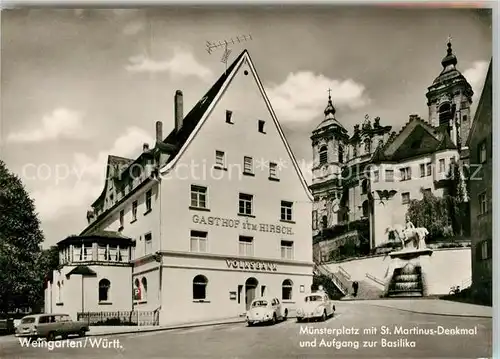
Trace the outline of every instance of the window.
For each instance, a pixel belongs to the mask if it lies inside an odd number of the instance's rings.
[[[319,161],[320,165],[323,164],[327,163],[328,161],[327,146],[323,146],[320,148],[319,155]]]
[[[207,208],[207,188],[205,187],[195,185],[191,185],[191,207],[200,208]]]
[[[138,202],[136,201],[135,200],[132,204],[132,221],[135,221],[137,218],[137,214]]]
[[[244,173],[252,174],[253,172],[253,161],[252,157],[245,156],[244,159]]]
[[[344,149],[342,145],[339,145],[338,150],[338,161],[339,163],[343,163],[344,161]]]
[[[411,168],[409,167],[404,167],[406,168],[401,168],[400,171],[401,181],[410,180],[411,180]]]
[[[219,168],[224,168],[225,166],[225,153],[222,151],[216,150],[215,161],[215,166]]]
[[[207,286],[208,281],[206,277],[202,275],[197,275],[193,280],[193,300],[205,300],[207,296],[206,294]]]
[[[293,258],[293,241],[288,241],[282,240],[281,243],[281,258],[284,259],[292,260]]]
[[[410,193],[408,192],[404,192],[406,193],[402,193],[402,204],[408,204],[410,201]]]
[[[466,122],[467,120],[467,115],[463,115],[462,118],[462,122]]]
[[[328,217],[325,215],[323,215],[322,218],[322,228],[325,229],[328,227]]]
[[[232,111],[228,110],[226,110],[226,123],[228,123],[233,124],[232,119]]]
[[[312,213],[312,228],[313,230],[317,230],[318,228],[318,214],[317,210],[313,210]]]
[[[441,105],[439,109],[439,125],[441,126],[445,126],[449,127],[449,123],[453,118],[452,109],[449,103],[444,103],[446,104]]]
[[[281,220],[288,221],[292,221],[292,208],[293,204],[292,202],[282,201],[281,202]]]
[[[197,231],[191,231],[190,238],[190,251],[193,252],[198,252],[203,253],[207,252],[207,232]]]
[[[478,160],[481,165],[487,161],[487,152],[486,141],[482,141],[478,146]]]
[[[369,215],[369,204],[368,200],[365,200],[362,204],[362,213],[363,217],[368,217]]]
[[[58,280],[57,285],[57,303],[62,303],[62,291],[61,284]]]
[[[245,194],[240,192],[239,197],[239,214],[248,215],[252,215],[253,211],[252,212],[253,202],[253,195]]]
[[[355,144],[357,143],[353,144],[353,157],[357,157],[358,147],[357,149],[357,144]]]
[[[120,213],[119,222],[120,220],[120,229],[123,229],[124,225],[124,210],[121,210]]]
[[[486,193],[481,193],[483,194],[479,194],[478,198],[479,204],[479,214],[481,215],[487,213],[487,200]]]
[[[366,180],[365,178],[362,182],[361,186],[362,188],[362,194],[367,194],[368,192],[368,188],[369,186],[367,178]]]
[[[146,212],[147,212],[151,211],[152,205],[152,190],[148,190],[146,193],[146,201],[145,199],[146,207]]]
[[[445,172],[445,159],[440,159],[439,162],[439,173],[441,173]]]
[[[278,178],[277,173],[277,165],[278,164],[270,162],[269,173],[269,177],[272,179],[276,179]]]
[[[239,255],[242,256],[253,256],[253,237],[243,236],[239,236]]]
[[[142,288],[142,298],[143,300],[147,300],[147,295],[148,287],[147,280],[144,276],[141,280]]]
[[[265,123],[265,121],[261,120],[259,120],[258,123],[258,129],[260,133],[265,133],[264,127]]]
[[[432,190],[431,188],[427,188],[425,189],[424,190],[424,196],[428,195],[426,196],[432,195]]]
[[[385,178],[387,182],[393,182],[394,180],[394,171],[392,170],[385,170]]]
[[[379,171],[374,171],[374,183],[380,182],[379,181]]]
[[[431,164],[430,162],[426,164],[426,174],[427,176],[431,176],[432,174],[432,162]]]
[[[99,302],[108,301],[109,299],[109,293],[110,285],[110,281],[106,279],[101,279],[99,282]]]
[[[287,279],[283,281],[282,286],[282,300],[292,300],[292,294],[293,284],[291,280]]]
[[[420,164],[420,177],[425,177],[426,175],[426,165],[424,164]]]
[[[487,241],[482,241],[480,244],[481,256],[481,260],[489,259],[488,258],[488,245]]]
[[[152,235],[151,233],[147,233],[144,238],[145,240],[145,253],[146,255],[152,253]]]

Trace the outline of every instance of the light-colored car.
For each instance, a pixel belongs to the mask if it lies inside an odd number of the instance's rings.
[[[282,304],[278,298],[259,298],[253,300],[250,306],[250,308],[247,312],[246,319],[248,326],[251,326],[255,324],[267,322],[273,324],[280,320],[286,320],[288,315],[288,309],[284,308]]]
[[[330,300],[328,296],[325,292],[320,291],[318,292],[312,293],[305,296],[304,301],[298,306],[296,316],[298,322],[309,319],[325,321],[328,317],[334,316],[335,310],[336,309],[334,303]]]
[[[71,335],[76,334],[83,337],[89,330],[88,324],[86,322],[78,321],[73,321],[69,315],[65,314],[38,314],[36,315],[30,315],[23,317],[20,323],[16,329],[16,337],[29,337],[33,339],[41,338],[45,338],[49,341],[53,340],[60,335],[64,339]]]

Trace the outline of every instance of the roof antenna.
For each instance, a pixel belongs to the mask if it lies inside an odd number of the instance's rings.
[[[252,40],[252,36],[250,34],[248,35],[237,36],[236,39],[231,38],[230,40],[225,40],[214,42],[206,41],[206,45],[207,51],[210,55],[214,51],[223,47],[224,51],[220,61],[225,64],[225,74],[226,76],[228,58],[232,51],[228,46],[243,42]]]

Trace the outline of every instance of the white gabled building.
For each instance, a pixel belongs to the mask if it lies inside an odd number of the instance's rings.
[[[175,127],[167,137],[163,139],[161,122],[156,125],[156,145],[151,148],[145,145],[143,154],[134,160],[110,156],[107,179],[104,190],[88,213],[89,225],[80,235],[60,242],[62,269],[53,273],[45,298],[61,298],[57,288],[71,287],[71,302],[62,300],[58,308],[46,302],[46,311],[71,312],[127,310],[155,311],[161,324],[234,317],[244,312],[254,297],[277,296],[288,307],[294,307],[295,301],[312,286],[312,267],[311,224],[312,197],[269,101],[249,55],[245,49],[187,115],[183,116],[182,92],[178,91],[175,96]],[[109,275],[121,269],[120,278]],[[78,293],[78,288],[85,288],[84,296]],[[69,272],[87,274],[66,276]]]

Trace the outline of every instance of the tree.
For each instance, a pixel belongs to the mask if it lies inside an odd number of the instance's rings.
[[[15,175],[9,172],[4,162],[0,160],[0,269],[0,312],[7,312],[15,308],[24,307],[33,307],[40,301],[43,276],[40,272],[38,265],[41,252],[41,244],[44,238],[40,227],[40,223],[35,210],[34,202],[28,195],[20,179]]]
[[[435,239],[441,237],[445,237],[449,235],[447,231],[450,227],[449,198],[445,197],[439,198],[435,196],[431,193],[421,189],[424,198],[420,200],[411,200],[406,214],[407,218],[417,227],[425,227],[429,232],[428,236],[429,240]]]
[[[468,205],[469,199],[466,180],[463,172],[460,166],[457,162],[454,162],[450,169],[449,177],[450,181],[449,192],[447,197],[449,208],[451,222],[454,234],[461,235],[468,230],[468,224],[470,220],[469,215],[469,207]]]

